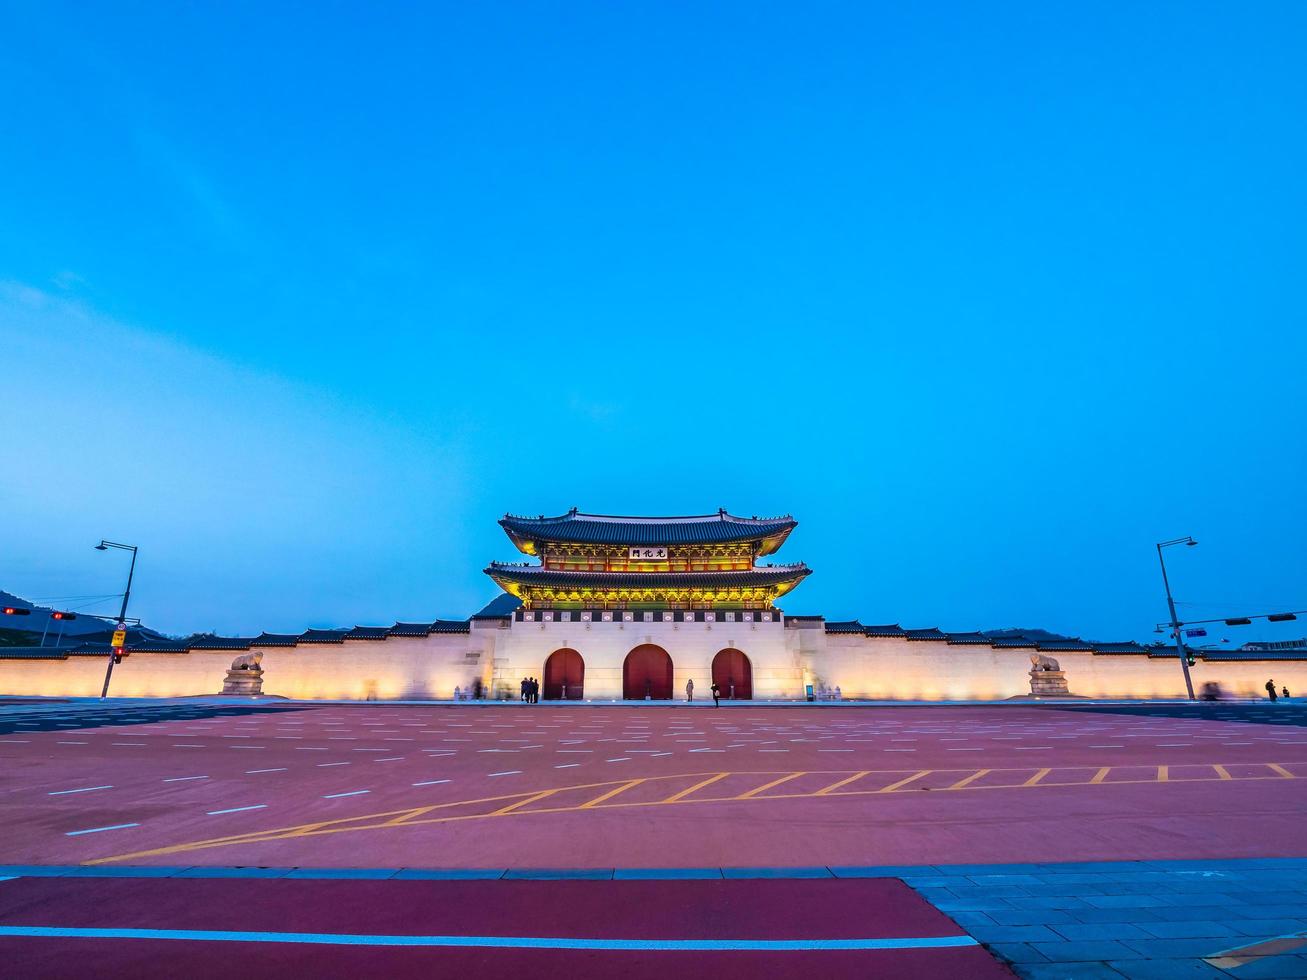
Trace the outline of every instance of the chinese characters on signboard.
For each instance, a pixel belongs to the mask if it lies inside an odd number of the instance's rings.
[[[631,547],[629,550],[629,559],[634,560],[666,560],[668,556],[667,548],[663,547]]]

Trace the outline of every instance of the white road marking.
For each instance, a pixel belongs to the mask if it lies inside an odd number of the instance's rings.
[[[518,770],[513,771],[506,771],[487,774],[492,777],[497,776],[501,776],[515,774],[521,774],[522,771]]]
[[[327,799],[340,798],[368,794],[372,791],[366,790],[360,790],[358,791],[345,792],[325,795],[321,798]]]
[[[555,765],[554,768],[557,769],[577,767],[581,764],[577,763],[571,763],[567,764]]]
[[[284,767],[279,768],[258,769],[246,771],[246,774],[252,774],[283,771],[289,771]]]
[[[266,808],[267,805],[261,804],[242,807],[232,808],[213,811],[208,811],[206,815],[218,815],[230,813],[241,812]]]
[[[206,775],[198,775],[196,776],[178,777],[166,778],[161,781],[165,782],[186,781],[211,778]]]
[[[113,788],[111,784],[91,787],[81,788],[50,792],[46,795],[64,795],[80,793]]]
[[[329,767],[349,765],[352,763],[348,762],[334,762],[332,763],[317,764],[316,767]]]
[[[107,826],[70,832],[66,832],[66,836],[76,836],[113,830],[130,828],[139,826],[139,823],[127,823],[127,824]]]

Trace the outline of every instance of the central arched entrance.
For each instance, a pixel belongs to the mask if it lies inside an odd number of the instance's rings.
[[[712,663],[712,680],[718,685],[720,697],[728,699],[752,699],[752,679],[751,664],[748,657],[742,651],[732,648],[726,648],[717,653]]]
[[[545,662],[542,695],[545,700],[579,700],[583,698],[584,684],[584,661],[578,651],[570,648],[563,648],[553,652]]]
[[[625,659],[623,667],[623,698],[630,700],[642,700],[647,697],[656,700],[668,700],[672,698],[673,668],[671,657],[662,647],[652,644],[643,644],[630,651]]]

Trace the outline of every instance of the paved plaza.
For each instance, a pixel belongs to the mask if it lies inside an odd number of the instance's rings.
[[[79,948],[94,948],[113,975],[131,975],[160,945],[201,976],[213,944],[224,944],[222,962],[253,973],[307,961],[319,972],[357,973],[362,946],[393,973],[500,969],[523,959],[594,975],[652,975],[694,956],[722,975],[798,973],[997,976],[1307,976],[1307,728],[1307,711],[1295,704],[1023,704],[954,706],[576,705],[386,705],[202,701],[12,702],[0,708],[0,877],[0,950],[44,975],[77,972]]]

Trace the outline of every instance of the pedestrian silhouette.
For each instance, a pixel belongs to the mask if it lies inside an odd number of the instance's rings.
[[[1277,695],[1273,679],[1271,679],[1266,682],[1265,688],[1268,693],[1269,699],[1273,702],[1277,700]]]
[[[686,686],[687,702],[692,702],[693,700],[694,683],[692,679],[688,679]]]
[[[719,707],[720,690],[718,684],[714,681],[711,685],[710,689],[714,702],[714,707]]]
[[[1288,701],[1291,697],[1289,690],[1286,685],[1282,689],[1282,697]]]

